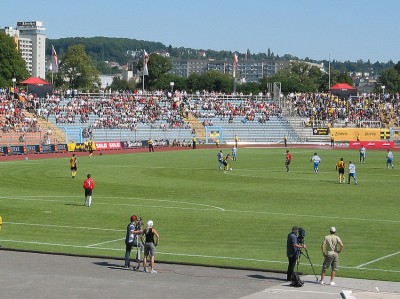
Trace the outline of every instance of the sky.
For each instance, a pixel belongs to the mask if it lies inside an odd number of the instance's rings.
[[[167,46],[201,49],[222,50],[244,53],[248,50],[252,53],[266,53],[268,49],[278,55],[290,54],[301,59],[308,58],[318,60],[356,61],[387,62],[391,60],[396,63],[400,60],[400,27],[399,22],[400,0],[283,0],[276,1],[262,0],[204,0],[200,1],[184,0],[113,0],[24,0],[12,1],[0,0],[0,28],[16,26],[17,21],[42,21],[47,37],[53,39],[69,37],[91,37],[98,36],[130,38],[140,40],[160,42]]]

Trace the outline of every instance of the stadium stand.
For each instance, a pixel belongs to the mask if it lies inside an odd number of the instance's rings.
[[[157,141],[168,143],[189,143],[194,135],[201,142],[205,140],[206,129],[215,127],[222,128],[225,137],[224,142],[233,142],[235,134],[240,136],[240,141],[247,143],[281,143],[286,135],[288,142],[328,142],[328,136],[312,136],[312,127],[380,127],[399,126],[399,95],[364,94],[346,99],[340,99],[330,94],[316,93],[292,93],[283,98],[282,102],[277,103],[267,96],[258,96],[228,95],[203,92],[192,95],[178,92],[171,96],[160,91],[144,95],[136,94],[81,94],[70,97],[55,95],[42,98],[22,95],[16,96],[4,93],[0,94],[0,128],[2,133],[1,144],[19,142],[22,133],[27,142],[53,143],[74,141],[81,142],[91,139],[98,141],[114,141],[121,140],[140,142],[150,137]]]

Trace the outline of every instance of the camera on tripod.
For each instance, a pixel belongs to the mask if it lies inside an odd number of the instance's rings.
[[[300,244],[304,244],[304,240],[306,235],[305,229],[301,227],[298,230],[298,237],[297,237],[299,245]]]
[[[307,248],[303,248],[305,249],[305,253],[301,251],[300,247],[298,251],[297,264],[297,269],[298,271],[298,266],[300,262],[300,259],[301,255],[305,256],[308,260],[310,264],[317,281],[318,281],[318,278],[315,272],[315,270],[311,261],[310,257],[308,253]],[[298,235],[297,240],[299,244],[304,245],[304,242],[306,234],[305,229],[301,227],[299,227],[298,230]]]

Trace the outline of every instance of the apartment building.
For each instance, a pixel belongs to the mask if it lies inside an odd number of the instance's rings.
[[[41,21],[34,21],[24,22],[20,21],[22,22],[17,22],[17,25],[15,29],[11,27],[5,27],[2,31],[8,35],[14,38],[18,49],[21,54],[22,58],[25,60],[27,69],[32,77],[39,77],[45,80],[45,73],[46,69],[45,60],[45,55],[46,37],[44,32],[45,30]]]

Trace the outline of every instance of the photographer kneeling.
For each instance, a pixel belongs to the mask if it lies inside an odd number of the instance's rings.
[[[288,265],[287,274],[287,281],[292,281],[292,278],[296,264],[297,259],[299,255],[299,249],[303,248],[307,248],[305,244],[299,244],[298,239],[298,235],[299,227],[295,225],[292,229],[292,232],[288,234],[287,243],[287,255],[289,263]]]

